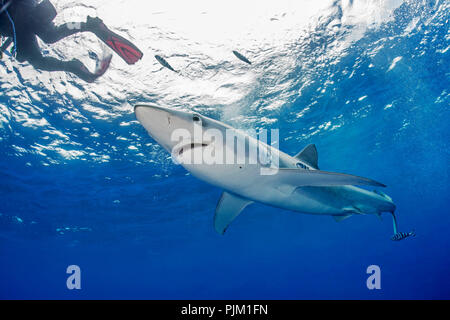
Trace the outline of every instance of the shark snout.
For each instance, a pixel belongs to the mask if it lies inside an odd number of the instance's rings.
[[[150,132],[157,130],[162,130],[166,131],[166,129],[170,127],[170,120],[172,112],[168,109],[155,106],[151,105],[136,105],[135,108],[135,113],[137,118],[143,125],[145,129]]]
[[[152,138],[170,152],[175,143],[171,139],[174,130],[183,126],[180,120],[180,117],[177,118],[176,111],[152,105],[137,105],[135,108],[135,113],[136,117]]]
[[[194,129],[196,123],[201,123],[200,117],[193,113],[151,105],[138,105],[134,107],[136,117],[152,138],[153,138],[168,151],[172,153],[174,147],[176,147],[180,140],[183,139],[191,141],[190,137],[195,136]]]

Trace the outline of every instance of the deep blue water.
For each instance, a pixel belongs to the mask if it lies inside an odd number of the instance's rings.
[[[159,69],[156,63],[145,83],[129,84],[116,96],[121,81],[119,64],[96,86],[83,93],[84,84],[70,78],[49,78],[41,83],[31,76],[22,74],[26,65],[15,64],[2,74],[0,130],[0,299],[76,299],[80,298],[151,299],[450,299],[450,233],[449,120],[450,8],[447,1],[408,1],[392,9],[392,18],[366,29],[361,37],[350,43],[346,37],[356,26],[340,24],[331,32],[326,28],[331,21],[340,21],[348,8],[335,1],[332,8],[280,47],[258,48],[253,43],[245,54],[255,61],[256,77],[243,81],[236,101],[229,102],[221,97],[194,97],[191,92],[185,96],[183,83],[173,83],[178,75]],[[221,190],[196,179],[170,161],[169,155],[153,141],[135,119],[132,109],[134,102],[150,102],[197,111],[240,128],[280,128],[281,150],[293,155],[311,142],[318,147],[320,169],[370,177],[389,185],[384,191],[394,199],[401,231],[416,230],[417,236],[400,242],[391,242],[392,222],[387,214],[381,222],[375,216],[356,216],[339,223],[328,217],[306,215],[257,204],[249,206],[230,227],[224,237],[216,234],[212,224],[214,212]],[[217,79],[219,73],[228,72],[229,78],[218,80],[217,88],[234,88],[233,79],[251,72],[230,56],[222,63],[202,55],[203,63],[191,66],[190,74],[201,79]],[[82,290],[69,291],[66,287],[66,268],[74,263],[82,269]],[[366,268],[374,264],[381,267],[381,290],[368,290]],[[182,59],[198,60],[197,51],[190,55],[185,42],[183,48]],[[290,56],[290,65],[279,65],[276,60]],[[344,43],[349,44],[342,50],[334,50]],[[5,61],[1,61],[0,68],[8,69]],[[150,53],[144,59],[154,59]]]

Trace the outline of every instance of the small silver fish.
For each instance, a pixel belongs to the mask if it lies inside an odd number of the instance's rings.
[[[232,51],[235,56],[242,61],[246,63],[251,65],[252,63],[244,56],[238,52],[236,51]]]
[[[391,238],[392,241],[399,241],[408,238],[408,237],[415,236],[415,232],[413,231],[412,231],[408,233],[400,232],[399,232],[393,235]]]
[[[156,60],[163,66],[174,72],[177,72],[164,58],[158,55],[155,55]]]

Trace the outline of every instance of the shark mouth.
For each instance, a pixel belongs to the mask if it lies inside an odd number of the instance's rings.
[[[196,148],[203,148],[208,146],[210,144],[204,143],[188,143],[175,150],[174,154],[180,157],[181,156],[186,152],[192,150]]]

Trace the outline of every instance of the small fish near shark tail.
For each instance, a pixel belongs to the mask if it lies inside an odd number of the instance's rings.
[[[410,237],[414,237],[416,235],[414,230],[410,232],[407,233],[398,231],[398,226],[396,217],[394,212],[391,212],[393,219],[393,226],[394,234],[391,238],[392,241],[400,241]]]
[[[399,232],[393,235],[391,238],[392,241],[399,241],[407,238],[412,236],[413,238],[416,235],[414,230],[412,231],[407,233],[401,232]]]

